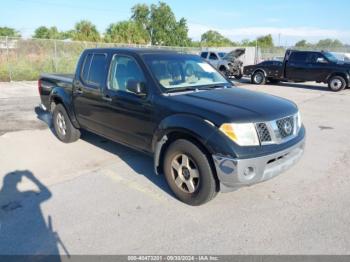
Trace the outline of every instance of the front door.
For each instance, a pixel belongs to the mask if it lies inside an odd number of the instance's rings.
[[[156,125],[154,118],[154,109],[150,95],[142,97],[128,91],[126,87],[128,80],[136,80],[145,84],[147,89],[147,84],[142,70],[134,58],[126,55],[114,55],[111,64],[110,73],[108,80],[107,88],[104,92],[104,100],[103,109],[104,115],[102,120],[106,126],[105,132],[108,137],[120,142],[143,150],[149,150],[151,146],[153,135]]]

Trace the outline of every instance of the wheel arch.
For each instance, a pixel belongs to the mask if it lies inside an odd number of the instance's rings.
[[[72,123],[76,128],[80,128],[80,126],[75,116],[75,115],[72,103],[72,96],[68,94],[67,93],[63,88],[59,87],[54,87],[51,92],[49,99],[49,106],[48,110],[52,112],[54,108],[53,105],[62,104],[62,105],[65,109],[67,112],[68,116],[72,122]]]
[[[208,160],[215,178],[217,180],[216,170],[213,161],[211,149],[206,142],[212,133],[215,132],[216,126],[208,120],[204,120],[198,117],[194,116],[179,115],[175,115],[167,118],[163,120],[158,129],[155,133],[153,140],[154,162],[154,169],[157,175],[163,172],[161,163],[163,163],[164,158],[167,148],[175,141],[179,139],[185,139],[193,143],[200,148],[207,157]]]
[[[266,71],[262,68],[258,68],[254,70],[251,74],[252,76],[257,72],[262,72],[266,78],[267,76],[267,75]]]
[[[335,76],[338,76],[343,77],[346,82],[346,85],[349,85],[349,81],[350,77],[348,73],[344,72],[331,72],[333,73],[329,74],[326,80],[327,84],[331,78]]]

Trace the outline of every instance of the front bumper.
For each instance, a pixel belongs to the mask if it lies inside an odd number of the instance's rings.
[[[230,191],[243,186],[247,186],[265,181],[274,177],[280,174],[295,164],[301,157],[304,151],[305,139],[304,139],[287,149],[271,154],[256,158],[238,159],[224,157],[213,154],[213,158],[217,174],[221,184],[221,191]]]

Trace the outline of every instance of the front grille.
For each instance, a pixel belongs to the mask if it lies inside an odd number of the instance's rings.
[[[259,138],[261,143],[267,142],[271,142],[272,140],[270,133],[266,124],[267,123],[257,123],[256,126],[258,133]]]
[[[277,126],[280,134],[282,138],[285,138],[290,136],[293,135],[294,131],[294,120],[293,116],[288,117],[284,118],[283,118],[276,121]]]

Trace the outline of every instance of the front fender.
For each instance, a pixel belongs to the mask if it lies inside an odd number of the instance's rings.
[[[154,135],[152,143],[152,147],[154,154],[154,165],[156,173],[158,173],[159,160],[161,156],[162,148],[167,141],[170,134],[175,132],[179,133],[193,137],[201,143],[205,148],[208,138],[218,129],[215,125],[208,120],[193,115],[177,114],[165,118],[159,125]]]
[[[50,111],[52,102],[58,101],[63,104],[71,120],[73,125],[77,128],[81,128],[75,116],[73,105],[72,96],[70,93],[72,91],[67,91],[67,90],[61,87],[54,87],[51,92],[49,99]]]

